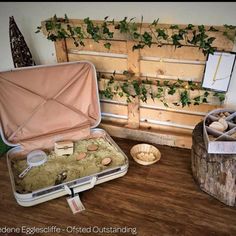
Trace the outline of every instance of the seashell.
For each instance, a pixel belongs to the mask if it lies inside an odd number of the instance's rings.
[[[143,161],[154,161],[156,158],[152,152],[139,152],[141,153],[137,153],[136,156],[137,158]]]
[[[219,122],[224,126],[224,130],[226,130],[228,127],[228,123],[224,120],[226,119],[221,118],[217,121]]]
[[[89,151],[96,151],[98,149],[98,145],[94,144],[92,144],[88,146],[87,149]]]
[[[102,165],[106,166],[110,164],[112,160],[110,157],[105,157],[107,158],[104,158],[101,162]]]
[[[209,126],[210,128],[223,132],[225,129],[224,125],[221,123],[217,121],[212,122]]]
[[[229,136],[231,136],[231,137],[236,139],[236,132],[235,132]]]
[[[84,152],[79,153],[76,157],[76,161],[77,159],[78,161],[83,159],[88,155]]]
[[[224,112],[224,115],[227,117],[231,115],[232,114],[228,112]]]

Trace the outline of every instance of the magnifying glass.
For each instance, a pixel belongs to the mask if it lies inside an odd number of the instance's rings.
[[[47,161],[47,157],[46,153],[40,150],[35,150],[31,152],[27,155],[27,162],[28,166],[19,176],[19,178],[23,178],[28,172],[32,167],[34,167],[39,166],[43,164]]]

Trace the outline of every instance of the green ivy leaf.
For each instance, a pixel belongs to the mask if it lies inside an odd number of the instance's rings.
[[[108,42],[104,44],[104,47],[108,49],[110,49],[111,45],[112,44]]]
[[[138,39],[140,36],[140,34],[136,32],[134,32],[133,35],[134,39]]]
[[[213,37],[211,37],[207,39],[207,42],[210,44],[214,43],[212,42],[217,38]]]
[[[168,86],[170,81],[165,80],[164,83],[163,81],[164,86]]]
[[[215,32],[220,31],[212,26],[207,30],[209,31],[211,31]]]
[[[184,106],[191,104],[189,96],[187,90],[184,90],[184,91],[180,93],[180,101],[182,105],[182,107],[186,107]]]
[[[171,24],[170,29],[179,29],[179,26],[177,25],[172,25]]]
[[[236,26],[232,25],[224,24],[224,27],[228,29],[232,30],[236,29]]]
[[[199,96],[198,96],[194,98],[194,101],[199,102],[201,97]]]
[[[225,93],[217,92],[216,92],[212,95],[218,97],[219,101],[222,102],[225,100]]]
[[[82,46],[86,46],[85,45],[83,41],[80,41],[80,45]]]
[[[180,106],[180,104],[176,102],[174,103],[173,104],[173,105],[178,106]]]
[[[53,25],[52,21],[46,21],[45,26],[47,31],[49,31],[53,29]]]
[[[150,25],[157,26],[159,19],[160,18],[156,19],[152,22],[152,24]]]
[[[69,23],[69,20],[67,14],[65,14],[64,17],[64,21],[65,23]]]
[[[169,89],[168,94],[173,95],[176,93],[176,87],[175,86],[171,86]]]
[[[133,52],[135,50],[144,48],[145,45],[139,44],[135,45],[133,45],[132,50]]]
[[[137,96],[138,95],[139,96],[141,92],[139,85],[139,82],[137,80],[133,80],[132,83],[134,89]]]
[[[52,41],[56,41],[58,37],[57,36],[53,34],[49,34],[47,37],[47,39]]]
[[[115,79],[112,75],[111,77],[107,84],[109,86],[114,83]]]
[[[194,27],[195,26],[191,24],[187,24],[189,25],[184,29],[188,30],[192,30]]]
[[[145,31],[143,35],[142,36],[144,43],[145,44],[149,46],[150,47],[151,47],[152,41],[152,37],[149,33]]]
[[[200,25],[199,27],[198,25],[198,30],[201,32],[205,32],[205,26],[204,25]]]
[[[109,38],[113,38],[114,32],[108,32],[108,36]]]
[[[166,34],[164,29],[158,29],[160,28],[156,29],[157,34],[158,33],[157,37],[161,37],[165,40],[169,39],[168,38],[168,35]]]
[[[204,97],[208,97],[209,96],[209,92],[207,91],[204,92]]]
[[[123,97],[124,93],[123,95],[123,92],[119,92],[118,95],[121,97]]]
[[[80,44],[76,41],[74,41],[74,44],[77,48],[79,45]]]

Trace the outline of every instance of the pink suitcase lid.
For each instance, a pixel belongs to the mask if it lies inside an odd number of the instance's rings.
[[[57,140],[65,140],[67,139],[76,140],[89,134],[91,128],[98,126],[101,120],[101,116],[96,71],[94,65],[86,61],[80,61],[78,62],[62,63],[54,65],[26,67],[8,71],[0,72],[0,127],[1,135],[6,144],[13,146],[21,145],[26,149],[34,149],[40,147],[50,148]]]

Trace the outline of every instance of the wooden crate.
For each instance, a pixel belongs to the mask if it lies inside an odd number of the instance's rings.
[[[204,120],[203,123],[203,137],[206,147],[207,152],[212,154],[236,154],[236,139],[232,136],[236,131],[236,124],[234,120],[235,118],[236,120],[236,110],[234,109],[218,109],[212,111],[206,115]],[[216,116],[221,113],[223,112],[227,112],[231,114],[227,117],[223,119],[226,121],[227,127],[224,131],[221,131],[210,128],[209,124],[210,124],[214,121],[218,121],[219,117]],[[214,140],[210,139],[209,135],[213,135],[213,139]]]
[[[122,74],[124,70],[132,70],[135,74],[136,78],[163,79],[173,80],[180,79],[188,81],[191,80],[201,84],[206,60],[206,56],[196,47],[187,45],[177,49],[172,45],[166,45],[159,47],[152,45],[151,48],[146,47],[144,49],[132,51],[133,41],[128,40],[125,36],[115,31],[112,41],[111,39],[111,49],[106,49],[103,45],[105,41],[101,40],[98,44],[91,39],[86,39],[84,47],[76,47],[71,39],[56,41],[55,46],[57,61],[62,62],[83,60],[87,60],[91,62],[95,65],[97,71],[104,74],[104,80],[115,71],[119,81],[122,80]],[[125,99],[116,96],[111,100],[105,99],[101,99],[102,120],[100,127],[104,128],[113,136],[133,139],[167,145],[187,148],[191,148],[192,143],[191,134],[196,124],[203,120],[205,115],[211,110],[222,107],[211,91],[208,99],[210,103],[181,108],[170,104],[168,108],[158,101],[153,101],[149,97],[146,104],[137,98],[128,104]],[[223,32],[207,32],[211,37],[215,37],[214,46],[221,50],[231,51],[233,47],[233,43],[221,34]],[[69,20],[74,25],[83,25],[83,20]],[[148,29],[148,24],[143,23],[142,28],[143,32]],[[168,96],[166,101],[171,103],[174,96]],[[99,81],[99,88],[102,88],[104,81]],[[169,24],[164,24],[159,27],[169,28]],[[44,28],[45,22],[41,22]],[[179,27],[186,27],[184,25]]]

